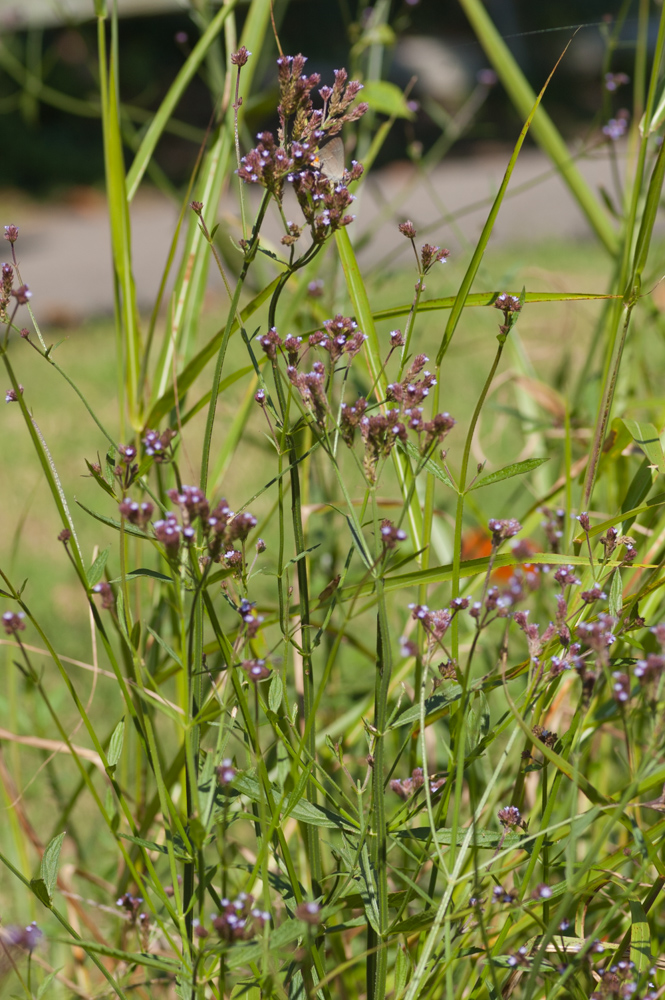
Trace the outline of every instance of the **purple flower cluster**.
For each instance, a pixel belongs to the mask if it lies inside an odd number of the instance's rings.
[[[263,186],[281,203],[286,182],[292,186],[315,243],[323,243],[333,231],[349,224],[354,218],[346,212],[353,199],[346,185],[362,176],[362,166],[354,162],[351,169],[343,172],[342,183],[336,183],[325,175],[318,149],[324,141],[338,135],[344,123],[355,121],[367,111],[367,104],[361,103],[351,107],[363,86],[355,81],[348,82],[345,69],[335,70],[335,81],[332,87],[322,86],[318,92],[323,105],[321,109],[314,109],[311,94],[320,82],[320,74],[305,75],[306,58],[300,54],[294,57],[284,55],[277,60],[280,101],[278,109],[280,123],[277,138],[268,130],[258,134],[257,145],[242,158],[238,172],[244,182]],[[294,223],[289,223],[282,242],[289,246],[299,238],[302,229]]]
[[[5,611],[2,616],[2,623],[4,630],[7,635],[15,635],[17,632],[25,630],[25,625],[24,621],[25,615],[23,612],[19,612]]]
[[[152,429],[147,429],[144,433],[142,441],[144,446],[146,455],[153,458],[156,463],[161,463],[171,456],[171,444],[176,435],[174,430],[167,428],[161,434],[157,431]]]
[[[212,925],[220,939],[230,944],[240,941],[246,941],[251,939],[270,922],[270,914],[254,906],[254,900],[251,895],[241,892],[233,901],[226,898],[221,899],[222,911],[212,919]]]
[[[181,524],[174,512],[168,512],[164,517],[153,524],[155,538],[163,544],[169,557],[176,557],[182,542],[192,544],[196,537],[196,522],[200,525],[208,556],[215,562],[225,561],[231,569],[241,569],[244,564],[243,553],[234,547],[235,543],[244,544],[250,532],[257,524],[256,518],[248,512],[236,514],[229,508],[227,501],[222,498],[212,511],[209,502],[199,487],[184,485],[179,489],[174,488],[167,491],[167,495],[180,508]],[[140,508],[135,517],[142,516]]]
[[[405,801],[408,799],[424,785],[424,775],[422,767],[416,767],[412,772],[411,777],[402,779],[394,779],[390,781],[391,790],[395,792],[399,797]],[[439,791],[445,782],[445,777],[435,779],[430,777],[430,793],[433,795]]]

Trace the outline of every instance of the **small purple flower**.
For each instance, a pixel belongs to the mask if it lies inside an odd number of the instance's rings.
[[[488,523],[489,530],[492,534],[492,546],[497,549],[504,540],[514,537],[518,532],[522,530],[522,525],[515,519],[498,519],[492,518]]]
[[[260,682],[271,676],[271,669],[266,664],[265,659],[252,659],[243,661],[241,665],[250,680],[255,684]]]
[[[626,119],[622,117],[610,119],[602,129],[603,134],[611,141],[615,142],[624,136],[627,130],[628,124]]]
[[[226,758],[221,761],[220,765],[216,768],[216,772],[219,784],[226,787],[232,783],[236,775],[236,770],[230,758]]]
[[[40,930],[35,921],[24,927],[13,925],[8,926],[5,931],[8,942],[17,947],[23,948],[31,953],[38,945],[43,936],[43,932]]]
[[[243,44],[236,52],[231,55],[231,63],[239,67],[239,68],[245,65],[252,54]]]
[[[615,700],[621,704],[626,703],[630,698],[630,680],[628,674],[615,670],[612,674],[612,693]]]
[[[7,635],[14,635],[20,631],[24,631],[26,626],[23,620],[26,615],[22,612],[16,612],[8,611],[3,613],[2,618],[2,623],[4,630]]]
[[[318,926],[321,922],[321,907],[317,902],[311,901],[304,901],[296,907],[295,913],[296,917],[304,922],[313,926]]]
[[[502,809],[498,812],[498,816],[499,820],[504,827],[508,829],[522,825],[522,819],[521,814],[518,808],[514,806],[510,806]]]
[[[115,600],[111,585],[106,581],[101,581],[92,587],[93,592],[100,594],[102,601],[102,608],[106,610],[113,608]]]
[[[18,396],[16,392],[13,388],[7,390],[5,397],[5,403],[18,402]],[[24,389],[23,385],[19,384],[19,391],[21,395],[23,395]]]
[[[498,81],[498,77],[495,71],[490,68],[483,68],[477,72],[476,77],[478,83],[483,86],[492,87],[496,85]]]

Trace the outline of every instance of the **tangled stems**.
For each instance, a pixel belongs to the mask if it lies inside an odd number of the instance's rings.
[[[288,407],[276,358],[272,362],[274,382],[282,420],[282,439],[288,448],[290,470],[292,522],[297,561],[296,567],[300,608],[300,636],[303,665],[303,703],[307,753],[310,760],[316,760],[316,732],[314,714],[314,685],[310,626],[309,583],[306,561],[298,451],[293,435],[287,430]],[[318,896],[323,872],[319,839],[316,829],[308,824],[306,829],[313,893]],[[274,328],[277,305],[282,291],[289,277],[319,250],[317,245],[309,257],[307,253],[284,273],[271,299],[268,324],[270,329]],[[280,474],[279,488],[280,560],[280,575],[283,567],[283,480]],[[316,784],[313,778],[309,784],[308,796],[314,804],[317,797]],[[280,576],[280,619],[284,618],[283,580]],[[282,459],[280,450],[280,473]]]
[[[460,595],[460,572],[462,552],[462,532],[464,512],[464,504],[471,448],[476,427],[489,390],[501,359],[507,335],[517,319],[521,305],[508,296],[507,307],[504,313],[504,323],[500,328],[497,352],[477,402],[466,437],[458,485],[458,495],[456,511],[453,562],[452,591],[453,600]],[[469,683],[474,643],[461,678],[462,689],[459,706],[459,723],[454,745],[456,759],[454,796],[455,800],[453,812],[451,840],[451,867],[455,867],[458,822],[461,815],[461,800],[463,787],[465,734],[468,714]],[[458,615],[453,618],[451,629],[452,658],[459,662],[459,634]]]

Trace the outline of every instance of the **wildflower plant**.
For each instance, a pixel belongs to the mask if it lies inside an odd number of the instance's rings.
[[[665,40],[665,12],[652,58],[640,34],[641,120],[616,114],[639,152],[627,179],[620,233],[568,161],[566,180],[614,263],[610,292],[471,291],[527,130],[561,166],[561,139],[539,106],[547,88],[520,105],[529,87],[476,0],[461,2],[526,122],[463,278],[447,299],[427,298],[427,283],[448,280],[450,251],[423,240],[411,219],[393,224],[412,268],[407,302],[385,309],[362,279],[350,233],[365,168],[353,159],[340,178],[326,174],[325,143],[342,138],[373,157],[386,131],[344,68],[326,85],[302,55],[278,55],[274,128],[247,142],[245,111],[269,23],[270,4],[252,0],[238,40],[233,3],[215,12],[125,170],[118,86],[117,34],[99,14],[101,106],[117,300],[118,415],[112,430],[46,344],[17,251],[23,231],[9,223],[0,297],[8,413],[20,415],[59,519],[58,572],[74,587],[89,621],[96,688],[86,700],[65,630],[49,634],[19,573],[0,567],[6,669],[19,680],[39,733],[3,733],[3,740],[59,753],[44,764],[50,790],[34,822],[2,751],[0,773],[10,824],[0,837],[0,859],[11,881],[1,937],[0,973],[15,976],[25,996],[105,995],[188,998],[427,997],[661,996],[663,837],[665,634],[662,493],[653,492],[665,466],[658,428],[625,413],[634,384],[621,364],[643,288],[655,274],[649,252],[665,169],[655,101]],[[181,208],[185,247],[162,340],[159,301],[147,323],[139,316],[131,267],[129,207],[185,84],[222,34],[226,64],[225,97]],[[511,463],[488,470],[475,449],[502,364],[519,355],[518,332],[540,301],[598,299],[603,309],[593,350],[605,352],[590,390],[569,377],[562,424],[539,438],[546,454],[519,456],[527,431],[517,433]],[[48,448],[40,400],[24,370],[34,353],[83,400],[98,437],[98,454],[79,458],[98,502],[75,506]],[[477,399],[454,406],[448,350],[471,305],[485,308],[490,333],[472,363],[483,379]],[[217,267],[227,292],[219,327],[206,342],[200,325],[208,267]],[[377,62],[359,57],[382,39],[378,4],[360,24],[353,57],[366,78]],[[224,183],[239,194],[238,230],[225,231],[217,206]],[[259,439],[261,488],[247,490],[242,458]],[[440,321],[435,351],[421,351],[424,311]],[[607,62],[603,100],[630,83]],[[94,555],[84,550],[77,529],[84,520],[98,534]],[[403,94],[383,80],[395,108],[412,114]],[[279,245],[265,235],[270,211],[281,226]],[[329,262],[345,282],[329,295]],[[512,501],[499,484],[529,483]],[[598,120],[599,143],[621,139]],[[469,551],[472,526],[481,542]]]

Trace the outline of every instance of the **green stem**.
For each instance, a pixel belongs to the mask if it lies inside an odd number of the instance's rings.
[[[379,934],[379,949],[372,958],[373,984],[372,995],[374,1000],[385,1000],[388,954],[385,938],[388,926],[387,824],[385,802],[385,741],[388,716],[388,701],[392,669],[392,658],[388,620],[382,576],[377,573],[376,590],[378,606],[377,617],[377,663],[375,683],[375,707],[374,720],[375,734],[373,750],[372,785],[372,804],[374,820],[373,857],[376,873]],[[378,509],[375,487],[372,491],[372,509],[374,526],[376,558],[380,558],[381,550]]]
[[[211,396],[208,410],[201,461],[200,488],[205,494],[208,484],[208,476],[212,438],[217,401],[226,352],[231,333],[236,317],[240,297],[249,268],[255,257],[258,249],[259,239],[259,232],[265,216],[271,196],[267,190],[263,198],[253,230],[252,242],[247,252],[241,273],[238,279],[228,313],[227,320],[217,357],[217,361],[211,389]]]
[[[458,497],[456,511],[453,559],[452,598],[459,596],[460,590],[460,576],[463,522],[465,493],[470,455],[473,438],[480,414],[502,356],[504,343],[500,342],[491,368],[475,408],[465,441],[462,463],[458,484]],[[458,615],[453,618],[451,627],[452,645],[452,654],[455,661],[459,658]],[[437,383],[440,379],[440,367],[437,372]]]

